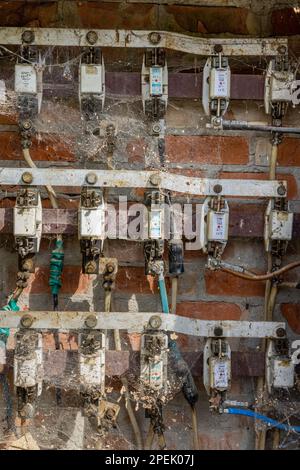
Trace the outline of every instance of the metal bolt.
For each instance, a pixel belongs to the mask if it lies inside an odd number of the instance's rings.
[[[149,41],[153,44],[157,44],[159,43],[161,39],[161,35],[157,32],[153,32],[149,33],[148,37]]]
[[[221,184],[215,184],[213,188],[213,191],[218,194],[222,192],[222,188],[223,189]]]
[[[113,273],[115,268],[113,264],[107,264],[106,267],[107,272],[111,274],[112,273]]]
[[[214,331],[214,335],[219,337],[223,335],[223,328],[218,326],[219,327],[215,327]]]
[[[158,186],[161,182],[161,177],[157,174],[152,174],[150,177],[150,183],[154,186]]]
[[[86,264],[85,268],[85,272],[88,274],[93,274],[95,273],[97,269],[97,265],[95,261],[90,261]]]
[[[22,175],[22,181],[27,184],[28,184],[32,183],[33,179],[33,177],[31,173],[29,172],[24,172]]]
[[[161,318],[159,316],[155,315],[153,316],[149,319],[149,323],[150,327],[154,329],[158,329],[161,326],[162,322]]]
[[[97,175],[94,173],[88,173],[86,176],[86,181],[89,185],[90,184],[94,185],[97,181]]]
[[[286,336],[286,332],[284,328],[277,328],[276,333],[277,337],[280,337],[281,338]]]
[[[98,38],[98,34],[94,31],[89,31],[86,35],[86,39],[89,44],[93,45],[97,42]]]
[[[31,129],[32,125],[32,122],[30,120],[26,120],[21,122],[21,126],[22,126],[24,130],[28,130]]]
[[[110,408],[106,411],[105,415],[107,419],[112,420],[115,416],[115,410],[111,408]]]
[[[34,42],[35,38],[35,35],[33,31],[27,30],[23,32],[21,37],[23,42],[27,44],[31,44],[30,43]]]
[[[162,129],[161,128],[160,124],[159,123],[155,123],[154,125],[153,123],[152,130],[153,134],[160,134]]]
[[[29,328],[33,323],[33,317],[30,315],[28,314],[26,314],[22,316],[20,321],[22,326],[25,328]]]
[[[27,271],[32,271],[33,269],[34,264],[32,259],[30,257],[29,259],[25,259],[22,263],[22,270]]]
[[[97,323],[97,319],[96,315],[90,315],[85,319],[85,323],[86,327],[91,328],[92,328],[96,327]]]
[[[285,186],[281,184],[277,189],[277,193],[282,196],[284,196],[286,194],[286,190]]]
[[[282,55],[286,53],[287,49],[286,46],[282,45],[280,46],[279,46],[277,50],[279,54],[283,54]]]
[[[220,44],[216,44],[214,47],[214,52],[217,53],[221,53],[223,50],[223,46]]]

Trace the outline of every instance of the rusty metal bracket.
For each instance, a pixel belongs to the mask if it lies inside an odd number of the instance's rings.
[[[225,56],[275,56],[286,53],[288,48],[288,43],[287,38],[205,38],[164,31],[127,30],[97,29],[93,30],[83,29],[51,28],[0,27],[0,44],[7,45],[63,46],[88,47],[147,48],[153,48],[157,47],[206,56],[217,54],[220,48]]]
[[[182,175],[158,171],[110,170],[96,170],[74,169],[46,168],[36,168],[30,169],[30,173],[31,177],[30,181],[24,178],[24,174],[28,175],[28,170],[21,168],[10,168],[0,167],[0,185],[44,186],[49,185],[59,187],[71,187],[89,185],[104,188],[112,187],[117,188],[154,188],[194,195],[205,196],[259,197],[268,198],[281,197],[285,197],[287,193],[287,185],[286,181],[228,179],[215,179],[190,177]],[[90,179],[93,174],[92,184]]]
[[[154,318],[162,321],[158,329],[173,332],[200,337],[214,337],[221,338],[225,337],[246,338],[281,338],[286,335],[285,322],[265,322],[233,321],[201,320],[170,314],[164,314],[160,312],[93,312],[59,311],[24,311],[14,312],[0,311],[0,328],[18,328],[22,327],[22,318],[31,319],[27,323],[26,328],[42,330],[43,329],[56,329],[79,330],[89,329],[102,330],[111,330],[118,329],[141,333],[146,331]],[[89,320],[92,315],[95,320],[91,326]]]

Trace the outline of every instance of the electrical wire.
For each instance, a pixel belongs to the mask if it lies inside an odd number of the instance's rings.
[[[183,380],[182,391],[185,398],[191,407],[192,419],[194,450],[198,450],[199,448],[198,426],[197,421],[196,409],[195,405],[198,400],[198,392],[191,372],[188,366],[182,357],[177,345],[176,341],[169,339],[169,349],[173,354],[176,360],[177,364],[181,369],[180,371],[184,378]],[[158,280],[159,282],[159,288],[162,307],[163,312],[167,314],[170,313],[169,308],[167,292],[165,282],[164,275],[161,273]]]
[[[126,377],[121,377],[121,381],[123,386],[125,398],[125,405],[131,424],[136,440],[138,450],[143,450],[143,444],[141,432],[137,421],[131,404],[129,392],[128,393],[129,387],[128,382]],[[112,302],[112,293],[110,288],[109,290],[105,290],[105,301],[104,299],[105,307],[105,311],[110,313]],[[121,351],[122,349],[120,334],[119,330],[115,328],[114,333],[115,351]]]
[[[271,279],[278,276],[299,266],[300,266],[300,261],[296,261],[270,273],[268,273],[260,275],[244,270],[244,272],[240,272],[232,270],[226,267],[221,266],[220,269],[228,273],[244,279],[256,281],[262,281],[266,280]]]
[[[291,426],[277,421],[264,415],[255,412],[251,410],[248,410],[236,408],[226,408],[225,410],[224,408],[224,413],[235,415],[240,415],[249,417],[260,420],[264,422],[269,426],[272,427],[289,432],[293,432],[300,433],[300,426]]]

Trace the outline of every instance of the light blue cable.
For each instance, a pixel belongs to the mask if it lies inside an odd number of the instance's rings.
[[[165,280],[163,274],[160,274],[158,279],[160,295],[162,305],[162,309],[164,313],[170,313],[169,309],[168,298],[166,289]]]
[[[256,419],[260,420],[273,427],[286,431],[293,431],[299,433],[300,433],[300,426],[292,426],[285,424],[279,422],[273,419],[266,416],[247,409],[231,408],[228,408],[224,409],[224,413],[226,413],[236,415],[242,415],[250,417]]]

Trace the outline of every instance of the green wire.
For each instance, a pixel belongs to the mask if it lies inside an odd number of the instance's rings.
[[[57,238],[55,248],[51,253],[50,268],[50,273],[49,284],[51,288],[52,295],[57,295],[62,285],[62,278],[61,280],[62,275],[64,259],[63,241]]]

